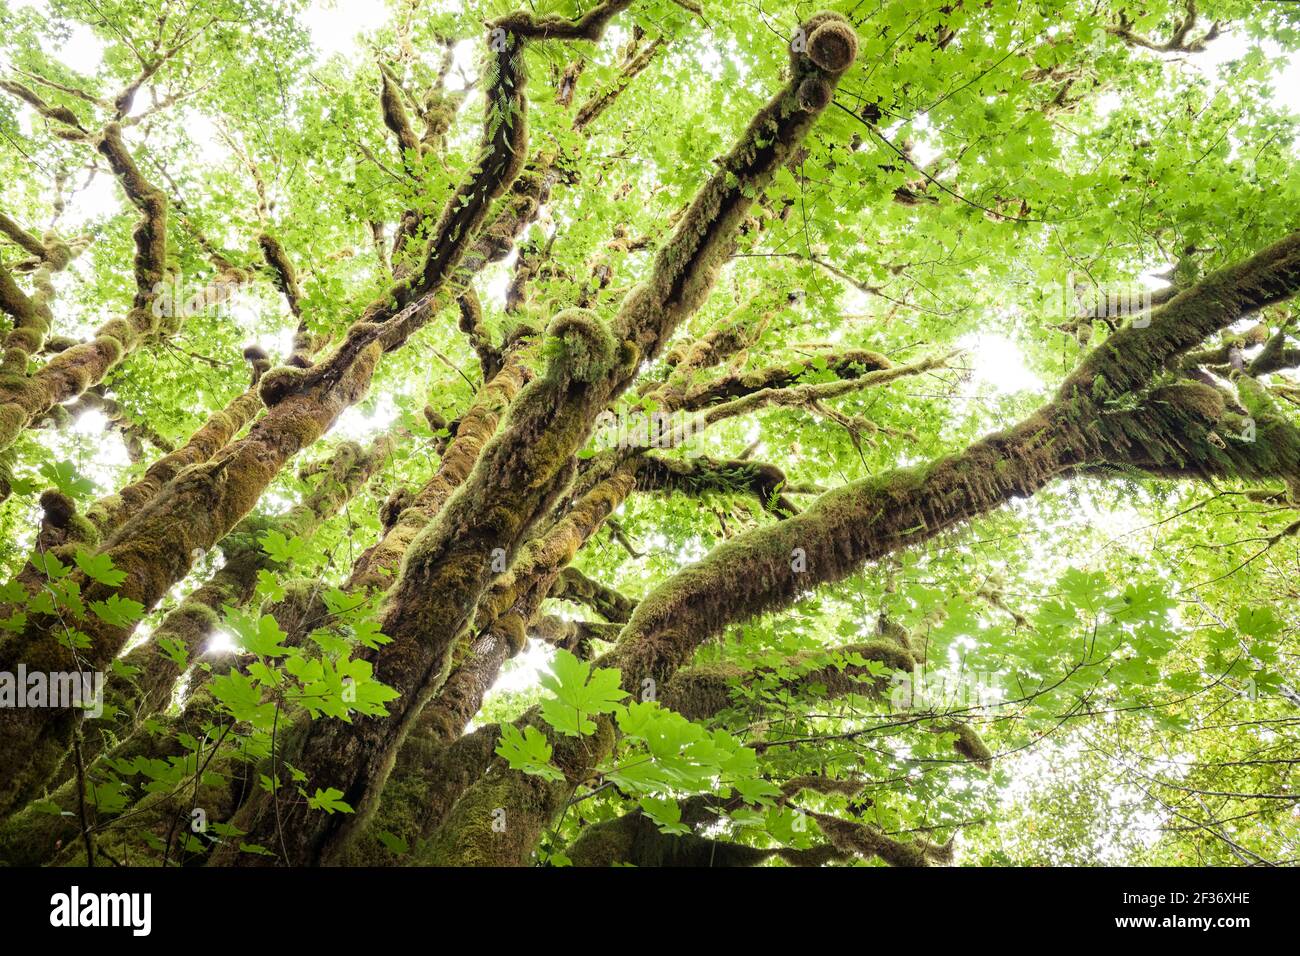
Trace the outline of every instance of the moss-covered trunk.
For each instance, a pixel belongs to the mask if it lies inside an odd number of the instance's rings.
[[[291,761],[316,782],[330,781],[356,810],[355,815],[294,815],[288,863],[330,862],[374,811],[400,745],[427,701],[444,682],[454,649],[471,622],[475,607],[506,561],[511,562],[532,525],[551,506],[572,477],[572,458],[613,396],[628,388],[640,362],[655,357],[671,333],[705,301],[755,195],[787,161],[829,101],[835,84],[856,55],[856,39],[843,20],[830,15],[808,25],[810,53],[792,53],[792,76],[788,84],[759,112],[714,177],[705,184],[656,259],[650,277],[628,295],[610,329],[592,314],[573,309],[554,317],[548,330],[551,352],[547,374],[524,388],[475,469],[438,516],[410,545],[401,576],[388,595],[381,624],[393,641],[375,656],[375,677],[402,693],[385,719],[363,717],[350,724],[320,722],[309,728]],[[263,814],[260,826],[269,834],[270,814]],[[254,824],[251,811],[240,824]]]

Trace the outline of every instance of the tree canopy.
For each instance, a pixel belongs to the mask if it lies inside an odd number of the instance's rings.
[[[22,865],[968,865],[1047,864],[1276,865],[1300,861],[1300,684],[1300,178],[1297,173],[1300,7],[1243,0],[841,0],[819,12],[776,0],[542,0],[531,4],[390,0],[349,33],[355,10],[288,0],[0,0],[0,623],[0,862]]]

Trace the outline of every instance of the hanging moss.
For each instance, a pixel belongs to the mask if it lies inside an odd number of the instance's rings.
[[[930,728],[934,732],[950,732],[956,734],[957,738],[953,745],[955,750],[967,760],[984,770],[991,768],[994,755],[979,733],[968,723],[961,722],[940,725]]]
[[[1208,422],[1214,422],[1221,418],[1226,410],[1225,396],[1218,388],[1199,382],[1183,381],[1160,387],[1152,391],[1151,399],[1155,401],[1167,402],[1186,414],[1204,419]]]
[[[727,494],[747,494],[756,497],[761,507],[780,516],[797,514],[798,508],[780,493],[788,484],[785,472],[773,465],[745,460],[718,460],[701,456],[688,459],[678,459],[646,454],[636,458],[637,488],[643,491],[677,491],[692,495],[700,495],[712,492]]]
[[[757,370],[729,372],[712,380],[689,389],[682,398],[680,407],[686,410],[696,410],[766,390],[785,389],[798,384],[804,370],[802,366],[795,367],[786,364]],[[868,350],[851,349],[822,356],[828,370],[842,380],[858,379],[894,367],[885,356]]]
[[[258,237],[258,242],[267,263],[271,268],[278,289],[284,296],[292,314],[297,318],[301,318],[302,313],[301,302],[301,292],[296,271],[288,254],[280,240],[269,232],[263,231]]]

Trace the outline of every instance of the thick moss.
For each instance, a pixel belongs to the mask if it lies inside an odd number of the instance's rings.
[[[548,340],[545,346],[549,358],[547,376],[557,380],[571,379],[580,382],[593,382],[606,377],[613,367],[617,354],[617,344],[610,330],[595,313],[589,310],[573,308],[561,311],[554,316],[546,330]]]

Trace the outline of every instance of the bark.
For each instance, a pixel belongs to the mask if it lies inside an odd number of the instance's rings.
[[[485,448],[479,464],[437,517],[410,545],[401,576],[389,594],[380,626],[393,641],[375,656],[375,678],[401,692],[385,719],[359,718],[351,724],[318,723],[307,729],[300,752],[290,759],[313,780],[340,788],[356,814],[294,818],[288,863],[305,864],[335,860],[349,838],[369,821],[403,740],[423,706],[445,681],[453,650],[469,625],[472,611],[493,580],[493,552],[499,549],[512,559],[531,526],[569,482],[571,458],[585,440],[597,415],[630,383],[640,363],[654,358],[673,331],[704,302],[733,246],[734,238],[755,196],[790,157],[830,99],[831,90],[856,53],[856,40],[841,19],[816,22],[830,45],[811,44],[810,54],[821,52],[825,68],[806,54],[793,54],[791,81],[760,111],[715,176],[703,188],[656,259],[650,278],[628,295],[609,329],[589,313],[570,310],[553,318],[547,334],[554,344],[546,376],[527,385],[508,413],[501,433]]]

